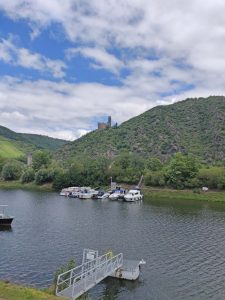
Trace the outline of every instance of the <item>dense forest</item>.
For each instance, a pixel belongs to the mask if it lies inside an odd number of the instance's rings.
[[[78,156],[82,153],[89,157],[104,157],[113,158],[125,151],[131,153],[137,154],[143,157],[150,156],[157,157],[164,162],[166,161],[177,152],[185,154],[192,154],[200,158],[208,163],[220,162],[225,160],[224,152],[225,142],[225,97],[214,97],[189,99],[170,105],[162,106],[158,106],[144,113],[121,124],[120,126],[101,131],[97,130],[87,134],[79,139],[62,147],[58,152],[58,156],[65,159]]]

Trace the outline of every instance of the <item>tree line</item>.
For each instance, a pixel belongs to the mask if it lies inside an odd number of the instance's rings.
[[[56,160],[48,151],[38,150],[33,155],[33,161],[31,166],[27,166],[22,162],[14,160],[4,162],[0,161],[1,176],[4,181],[19,180],[23,183],[33,182],[39,185],[47,183],[52,183],[53,187],[58,190],[64,187],[71,186],[105,186],[109,185],[110,179],[113,176],[113,181],[130,184],[137,184],[141,176],[144,175],[146,186],[165,187],[170,187],[178,189],[191,188],[199,188],[205,186],[214,189],[225,189],[225,169],[223,165],[218,163],[214,165],[207,165],[198,158],[192,155],[177,153],[169,160],[163,163],[156,157],[145,157],[128,153],[123,153],[113,159],[103,157],[96,159],[81,156],[64,161]]]

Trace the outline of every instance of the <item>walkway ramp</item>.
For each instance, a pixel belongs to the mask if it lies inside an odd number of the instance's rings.
[[[108,253],[99,257],[96,255],[94,259],[88,259],[88,252],[85,260],[83,256],[83,263],[79,266],[59,275],[57,280],[56,295],[59,296],[63,296],[68,298],[74,300],[86,292],[101,281],[107,277],[115,273],[123,264],[123,254],[121,253],[112,257],[112,253]]]

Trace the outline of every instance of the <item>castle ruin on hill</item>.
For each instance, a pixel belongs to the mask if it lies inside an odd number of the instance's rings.
[[[111,128],[112,124],[112,121],[111,116],[108,116],[108,120],[107,123],[99,122],[98,125],[98,130],[107,129],[107,128]]]

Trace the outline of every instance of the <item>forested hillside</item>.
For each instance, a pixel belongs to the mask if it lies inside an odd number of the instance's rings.
[[[210,163],[217,161],[225,160],[224,150],[225,148],[225,97],[221,96],[217,97],[212,96],[207,98],[197,98],[184,100],[171,105],[163,106],[158,106],[142,114],[123,123],[117,128],[112,128],[104,130],[92,132],[71,143],[67,144],[59,150],[58,154],[65,159],[75,157],[81,154],[91,157],[96,157],[103,156],[112,158],[124,152],[129,152],[138,154],[142,156],[152,156],[157,157],[164,161],[177,152],[188,153],[197,156]]]

